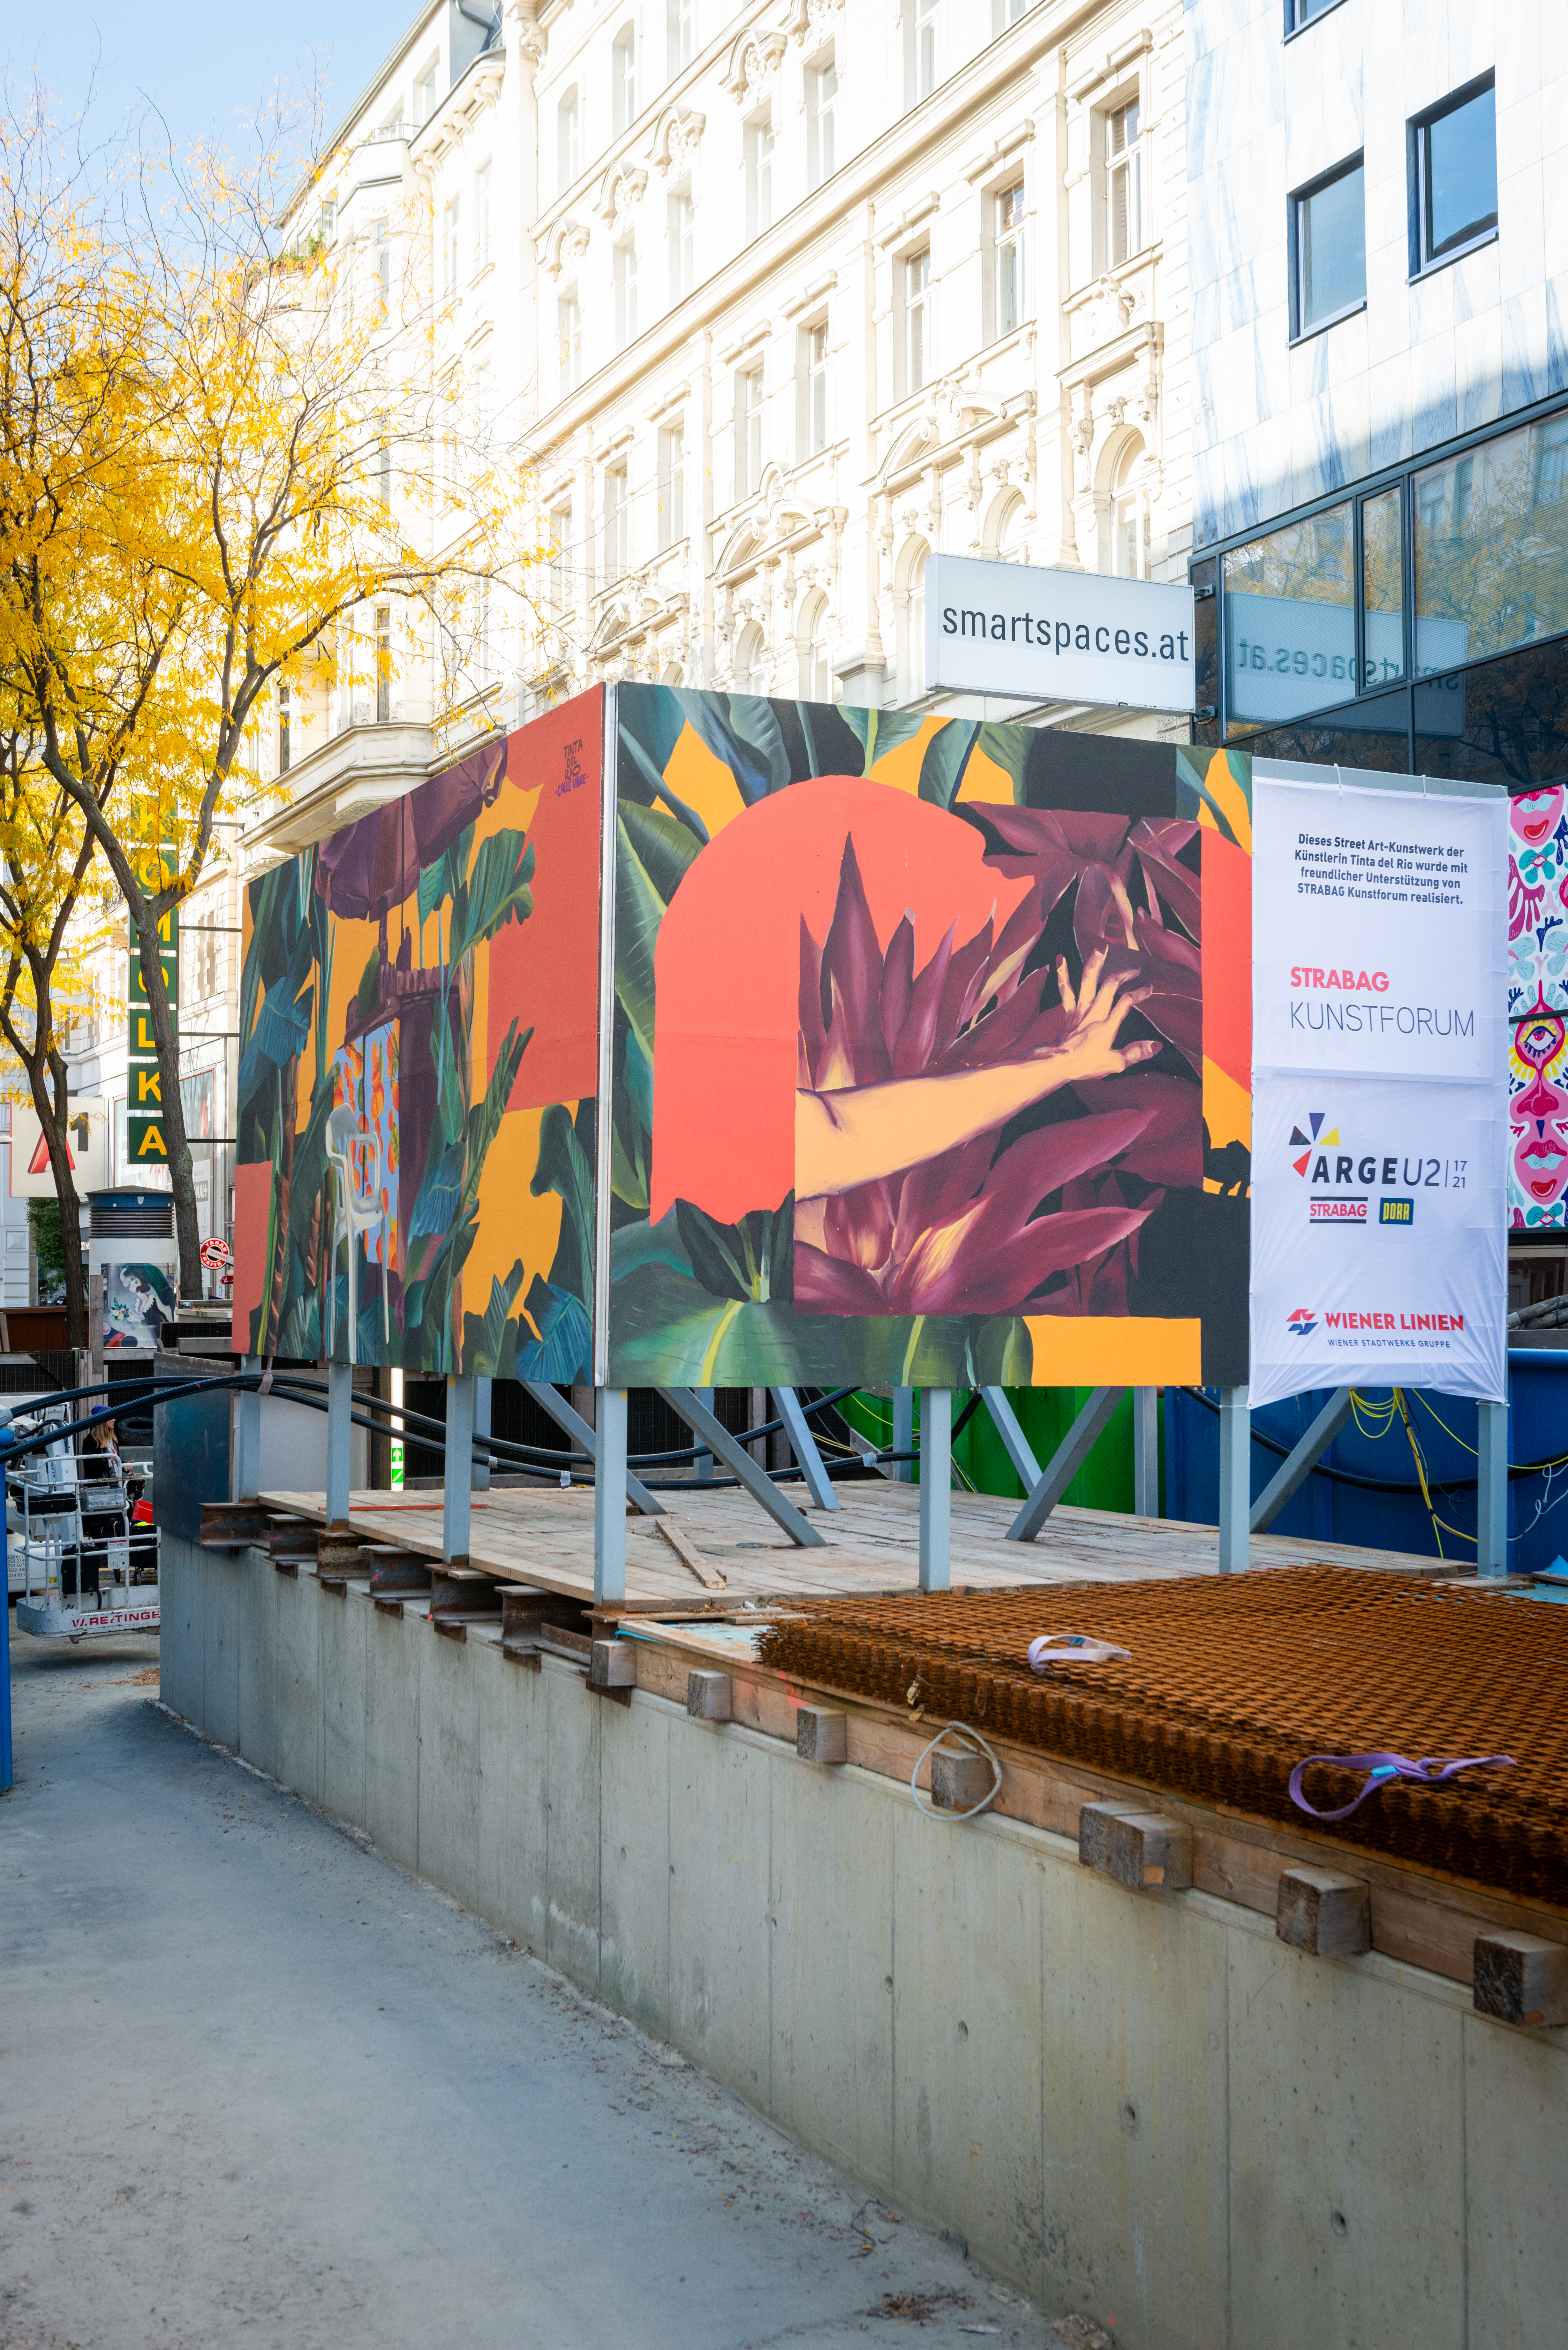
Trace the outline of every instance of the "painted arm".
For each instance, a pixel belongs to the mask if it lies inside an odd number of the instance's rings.
[[[795,1186],[797,1200],[840,1193],[923,1162],[998,1127],[1063,1086],[1117,1075],[1160,1052],[1159,1039],[1146,1039],[1118,1047],[1116,1035],[1126,1014],[1153,991],[1146,987],[1123,993],[1121,983],[1101,983],[1104,950],[1090,957],[1075,998],[1062,959],[1056,972],[1066,1024],[1059,1042],[1022,1061],[822,1093],[796,1092]]]

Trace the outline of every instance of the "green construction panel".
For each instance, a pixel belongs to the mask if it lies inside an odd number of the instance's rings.
[[[1134,1499],[1131,1395],[1126,1397],[1063,1498],[1070,1505],[1131,1513]],[[982,1401],[955,1440],[953,1459],[973,1490],[1022,1500],[1023,1490]],[[1010,1388],[1005,1391],[1042,1467],[1047,1463],[1094,1390],[1088,1387],[1066,1388]],[[858,1391],[841,1407],[853,1425],[875,1444],[891,1444],[892,1406],[890,1399]],[[955,1420],[970,1399],[955,1391]],[[916,1426],[918,1438],[919,1398],[916,1397]]]

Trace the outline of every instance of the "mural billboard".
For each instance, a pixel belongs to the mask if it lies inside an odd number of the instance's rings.
[[[246,893],[236,1140],[234,1343],[251,1354],[567,1380],[587,1376],[592,1299],[602,694],[595,690],[483,748],[251,884]]]
[[[921,1386],[1243,1379],[1246,1357],[1250,838],[1244,761],[1086,735],[628,684],[618,689],[607,1373],[611,1384],[875,1383]]]
[[[236,1184],[235,1342],[248,1353],[626,1385],[1233,1383],[1246,1378],[1250,1120],[1250,778],[1242,757],[1104,737],[626,683],[585,694],[477,752],[250,886],[247,895]]]

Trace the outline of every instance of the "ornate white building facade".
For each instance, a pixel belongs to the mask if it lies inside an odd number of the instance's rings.
[[[441,0],[418,19],[345,121],[321,181],[298,197],[289,231],[326,237],[342,275],[428,275],[423,342],[434,395],[461,371],[469,425],[529,475],[551,561],[528,610],[497,615],[455,681],[399,615],[366,613],[362,633],[393,646],[389,688],[296,689],[280,719],[279,762],[298,772],[294,810],[266,829],[276,847],[313,837],[423,771],[438,704],[469,728],[512,723],[597,680],[635,675],[724,690],[924,706],[922,568],[930,549],[1181,579],[1190,553],[1182,7],[1179,0],[980,1],[770,0],[737,10],[698,0],[506,0],[491,23],[459,0]],[[1186,738],[1186,719],[998,703],[987,715]]]

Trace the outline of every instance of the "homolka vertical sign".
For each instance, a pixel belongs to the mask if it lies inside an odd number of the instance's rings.
[[[1413,777],[1341,784],[1319,771],[1272,767],[1253,766],[1254,827],[1251,1400],[1261,1404],[1315,1388],[1409,1384],[1500,1401],[1506,1394],[1506,796],[1475,786],[1429,793]]]
[[[152,1025],[139,934],[130,927],[128,984],[127,1158],[129,1170],[136,1173],[169,1164],[169,1152],[161,1092],[161,1078]],[[178,1042],[179,971],[178,909],[170,909],[159,925],[159,954],[173,1031]],[[151,852],[142,859],[141,885],[150,891],[164,887],[177,867],[175,851]]]
[[[932,554],[925,567],[926,689],[968,691],[1026,702],[1080,702],[1096,705],[1190,712],[1195,705],[1194,597],[1192,588],[1085,572]]]

